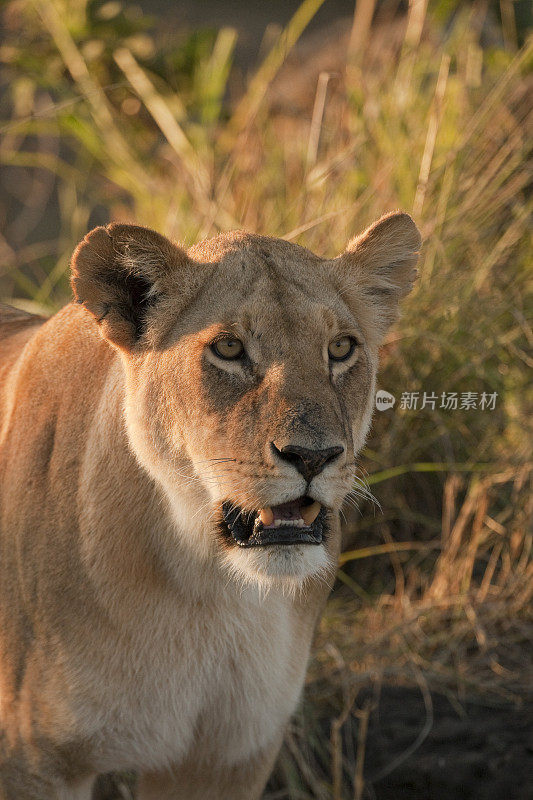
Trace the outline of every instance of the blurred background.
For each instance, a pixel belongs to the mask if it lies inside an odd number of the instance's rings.
[[[493,800],[530,798],[532,654],[531,478],[532,426],[531,238],[532,48],[530,3],[519,0],[271,0],[145,1],[3,0],[0,87],[0,300],[39,314],[51,314],[69,300],[69,257],[89,228],[113,220],[138,222],[188,244],[234,227],[282,237],[329,257],[342,252],[349,238],[385,212],[399,208],[412,212],[424,236],[419,282],[383,349],[379,387],[395,395],[395,404],[377,412],[351,505],[345,509],[345,543],[338,580],[317,636],[305,696],[290,729],[265,797],[290,799]],[[133,775],[102,782],[101,798],[132,796]]]

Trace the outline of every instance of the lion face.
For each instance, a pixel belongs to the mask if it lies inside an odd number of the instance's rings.
[[[163,489],[174,514],[178,536],[201,557],[217,559],[239,579],[292,585],[333,570],[340,545],[339,510],[354,486],[357,454],[365,439],[371,420],[379,343],[397,311],[398,298],[410,289],[420,238],[409,216],[398,214],[384,218],[352,243],[345,255],[328,261],[285,241],[241,233],[223,235],[184,252],[150,230],[118,225],[94,230],[77,249],[72,267],[75,294],[100,322],[103,335],[122,353],[126,374],[126,421],[131,445],[139,461]]]

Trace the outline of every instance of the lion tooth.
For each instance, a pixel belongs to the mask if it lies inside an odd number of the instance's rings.
[[[311,505],[301,508],[300,513],[307,527],[311,526],[317,517],[321,509],[321,505],[318,501],[314,501]]]
[[[274,515],[272,510],[269,506],[264,508],[260,509],[259,516],[264,526],[269,526],[273,523],[274,519]]]

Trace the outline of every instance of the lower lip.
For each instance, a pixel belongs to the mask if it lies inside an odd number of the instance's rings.
[[[322,544],[323,538],[322,531],[315,533],[310,529],[300,529],[293,526],[279,527],[263,530],[251,535],[249,539],[244,541],[240,541],[236,540],[240,547],[257,547],[301,545],[318,545]]]

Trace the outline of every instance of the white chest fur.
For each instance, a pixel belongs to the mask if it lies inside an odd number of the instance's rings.
[[[204,607],[200,602],[188,603],[185,610],[175,606],[161,617],[157,625],[150,626],[148,617],[135,640],[118,642],[111,663],[106,665],[107,676],[91,673],[85,685],[93,690],[78,699],[76,717],[97,742],[95,767],[99,770],[132,768],[153,769],[180,762],[194,748],[209,748],[209,759],[228,765],[248,758],[275,739],[295,707],[305,674],[308,647],[296,635],[289,599],[273,593],[261,599],[256,588],[250,587],[228,602],[228,596],[221,598],[219,607]]]

